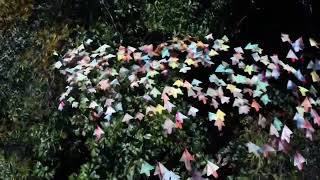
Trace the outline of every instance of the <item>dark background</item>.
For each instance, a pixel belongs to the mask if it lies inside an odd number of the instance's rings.
[[[234,34],[240,40],[252,41],[259,42],[265,51],[278,52],[281,39],[279,34],[284,33],[289,34],[292,41],[301,36],[310,36],[315,38],[319,38],[320,32],[320,10],[319,12],[320,5],[320,1],[316,0],[244,0],[232,2],[232,21],[235,27]]]

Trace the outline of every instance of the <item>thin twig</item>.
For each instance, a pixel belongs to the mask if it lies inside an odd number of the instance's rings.
[[[104,0],[101,0],[101,2],[108,14],[111,20],[114,27],[114,30],[118,32],[120,35],[120,40],[121,38],[120,43],[123,41],[123,37],[121,33],[118,31],[113,17],[109,10],[110,6],[106,1],[107,4],[108,5],[106,5]]]

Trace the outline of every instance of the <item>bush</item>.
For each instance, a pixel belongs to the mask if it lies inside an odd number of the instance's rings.
[[[305,161],[293,163],[291,159],[296,157],[299,149],[303,154],[305,150],[301,143],[305,144],[304,131],[312,134],[306,138],[318,138],[308,120],[303,120],[302,124],[310,124],[302,126],[296,118],[298,130],[294,130],[294,140],[291,136],[294,125],[291,121],[297,111],[295,105],[300,105],[303,99],[304,113],[311,115],[314,120],[313,124],[317,124],[317,119],[312,113],[311,106],[306,108],[305,101],[316,97],[314,87],[319,86],[314,82],[312,93],[305,96],[302,86],[293,88],[292,94],[287,92],[287,84],[278,84],[277,79],[286,82],[291,79],[297,84],[305,78],[309,78],[311,70],[303,69],[305,75],[298,75],[296,69],[273,56],[268,61],[268,56],[262,56],[262,50],[257,45],[249,44],[245,47],[246,53],[236,48],[236,54],[229,53],[229,46],[225,44],[229,41],[227,37],[213,41],[209,39],[208,45],[191,39],[169,41],[154,48],[150,45],[144,45],[138,49],[120,46],[116,53],[109,45],[104,45],[95,50],[90,47],[90,39],[76,49],[70,50],[55,66],[65,77],[68,83],[67,90],[61,95],[59,109],[70,113],[75,135],[84,140],[90,152],[90,158],[81,167],[80,171],[72,176],[84,178],[120,178],[135,179],[145,177],[140,170],[147,162],[149,169],[157,175],[159,168],[170,167],[162,172],[159,177],[173,176],[171,169],[183,179],[196,175],[199,169],[216,168],[206,176],[228,175],[227,170],[239,170],[239,176],[258,178],[265,177],[274,178],[305,177],[291,165],[298,166],[300,170]],[[213,156],[212,146],[223,126],[236,126],[244,127],[240,132],[233,131],[240,136],[226,147],[218,143],[219,156]],[[232,64],[218,60],[232,55]],[[197,67],[203,72],[208,71],[214,74],[195,74]],[[276,135],[266,127],[277,127]],[[197,108],[202,115],[192,116]],[[318,103],[314,102],[312,108],[317,109]],[[208,108],[200,108],[198,101]],[[167,126],[174,129],[172,133],[168,131]],[[293,76],[285,75],[286,72],[294,73]],[[211,137],[209,133],[215,133],[215,137]],[[309,66],[310,61],[302,66]],[[229,120],[224,123],[224,116]],[[221,111],[228,112],[227,116]],[[312,145],[306,149],[313,149]],[[255,155],[248,154],[248,150]],[[266,106],[261,111],[261,106]],[[203,78],[200,82],[197,78]],[[212,161],[219,165],[213,165]],[[283,154],[276,151],[283,151]],[[170,119],[175,119],[175,123]],[[256,134],[251,132],[261,132]],[[181,162],[185,162],[185,167]]]

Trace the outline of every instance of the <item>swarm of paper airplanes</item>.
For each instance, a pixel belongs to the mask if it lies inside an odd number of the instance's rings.
[[[285,57],[262,55],[262,49],[256,44],[249,43],[244,47],[231,48],[227,44],[230,40],[225,36],[220,39],[214,39],[211,34],[205,37],[205,42],[190,40],[172,40],[154,47],[153,45],[145,45],[139,48],[120,46],[117,52],[112,54],[110,46],[104,45],[91,52],[85,52],[85,46],[91,43],[90,39],[77,48],[69,51],[63,58],[54,65],[66,78],[68,85],[65,92],[61,95],[58,109],[62,110],[67,106],[74,108],[85,108],[91,110],[90,116],[110,122],[115,114],[122,114],[124,124],[136,120],[142,121],[146,117],[165,111],[171,115],[175,122],[168,118],[163,120],[164,133],[168,135],[172,134],[174,129],[184,129],[184,120],[196,117],[199,110],[191,105],[184,110],[176,110],[175,100],[180,96],[186,95],[197,100],[201,103],[212,106],[212,112],[208,112],[208,121],[214,121],[215,126],[222,132],[229,115],[219,107],[223,104],[237,109],[239,114],[248,114],[251,110],[259,115],[258,124],[263,128],[270,128],[270,136],[277,141],[271,145],[266,144],[261,147],[251,142],[246,143],[249,153],[267,156],[270,152],[280,151],[287,152],[290,142],[294,135],[291,129],[280,118],[274,117],[273,123],[267,123],[266,118],[259,114],[259,110],[263,107],[267,108],[270,101],[268,94],[269,80],[279,80],[280,76],[285,75],[287,87],[299,99],[304,99],[298,104],[293,104],[297,110],[295,115],[292,119],[300,130],[305,133],[306,138],[312,140],[315,131],[314,126],[320,126],[320,117],[317,112],[320,102],[318,96],[320,60],[316,59],[309,61],[305,68],[295,69],[295,63],[303,64],[301,56],[301,52],[305,46],[302,37],[292,42],[287,34],[281,34],[282,43],[292,44]],[[167,76],[172,72],[185,74],[200,66],[205,67],[216,67],[208,77],[209,88],[200,87],[205,83],[195,79],[190,82],[183,79],[178,79],[172,84],[168,84],[162,87],[157,86],[158,76]],[[145,92],[141,99],[146,103],[154,101],[159,105],[146,105],[143,111],[136,112],[128,111],[122,107],[123,99],[131,95],[117,93],[117,87],[127,84],[129,89],[143,87]],[[162,179],[179,179],[178,175],[164,167],[160,162],[154,166],[144,161],[140,173],[149,176],[151,171],[155,170],[154,175],[158,175]],[[197,159],[185,148],[180,161],[184,162],[187,170],[191,171],[191,162]],[[203,173],[209,176],[218,177],[217,171],[219,167],[212,162],[208,161]],[[306,160],[299,151],[295,149],[294,166],[301,170]],[[93,133],[98,141],[104,134],[103,128],[97,125]],[[219,59],[219,54],[227,51],[232,52],[233,56],[225,59]],[[98,99],[90,99],[94,93],[105,92],[105,97]],[[310,37],[308,47],[319,48],[317,42]],[[78,100],[70,95],[76,90],[82,93]],[[89,78],[91,72],[98,72],[96,79]],[[245,52],[251,54],[250,58],[243,57]]]

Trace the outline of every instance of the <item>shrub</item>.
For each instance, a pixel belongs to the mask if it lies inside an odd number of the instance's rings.
[[[90,153],[89,159],[74,176],[84,178],[124,178],[135,179],[145,177],[143,174],[146,167],[161,178],[175,177],[177,172],[183,180],[191,176],[201,176],[198,172],[201,168],[208,171],[205,176],[222,176],[227,169],[234,169],[232,164],[239,168],[240,175],[256,177],[286,177],[301,177],[299,173],[287,164],[290,160],[277,151],[282,151],[295,159],[293,164],[301,170],[305,160],[297,150],[303,148],[298,144],[303,138],[302,132],[307,132],[306,138],[317,138],[313,127],[308,121],[310,114],[316,125],[318,121],[315,109],[318,105],[315,88],[316,83],[308,90],[294,85],[291,79],[298,84],[310,76],[307,69],[303,69],[304,74],[278,58],[278,56],[262,56],[262,49],[257,45],[249,43],[245,48],[252,57],[244,59],[245,55],[241,47],[236,48],[229,63],[220,60],[221,57],[228,57],[229,46],[225,44],[229,41],[227,37],[213,41],[208,35],[208,44],[190,39],[169,41],[154,48],[152,44],[137,48],[120,46],[115,54],[110,46],[104,45],[93,51],[90,39],[76,49],[70,50],[55,66],[65,76],[68,83],[67,90],[61,95],[59,109],[70,113],[74,132],[80,139],[84,139]],[[237,143],[232,143],[220,151],[220,156],[214,156],[211,151],[212,141],[219,139],[211,139],[209,134],[213,132],[221,131],[223,126],[235,126],[235,123],[242,125],[243,129]],[[194,101],[210,105],[209,110],[193,108],[198,105]],[[196,75],[187,73],[194,73],[197,68],[214,74]],[[308,119],[302,120],[296,119],[300,112],[308,113]],[[294,131],[294,140],[291,130],[294,126],[291,120],[294,116],[298,129]],[[310,61],[301,67],[307,66],[314,72],[314,65]],[[280,80],[289,81],[289,85],[275,83]],[[282,167],[272,165],[273,161],[280,163]],[[300,43],[293,48],[301,47],[300,39],[294,43]],[[192,116],[199,111],[205,115]],[[189,77],[205,78],[200,81]],[[283,75],[287,72],[293,73],[293,76]],[[290,50],[287,58],[294,58],[289,54],[294,52]],[[246,148],[255,155],[248,155]],[[294,94],[287,94],[287,88]],[[312,82],[320,80],[313,77]],[[187,99],[194,98],[190,104]],[[295,111],[298,104],[298,112],[294,115]],[[260,134],[251,134],[259,130]],[[312,94],[306,95],[309,90]],[[225,118],[230,120],[224,123]],[[185,163],[184,167],[179,160]],[[267,107],[260,110],[263,105]],[[211,126],[216,126],[214,131]]]

